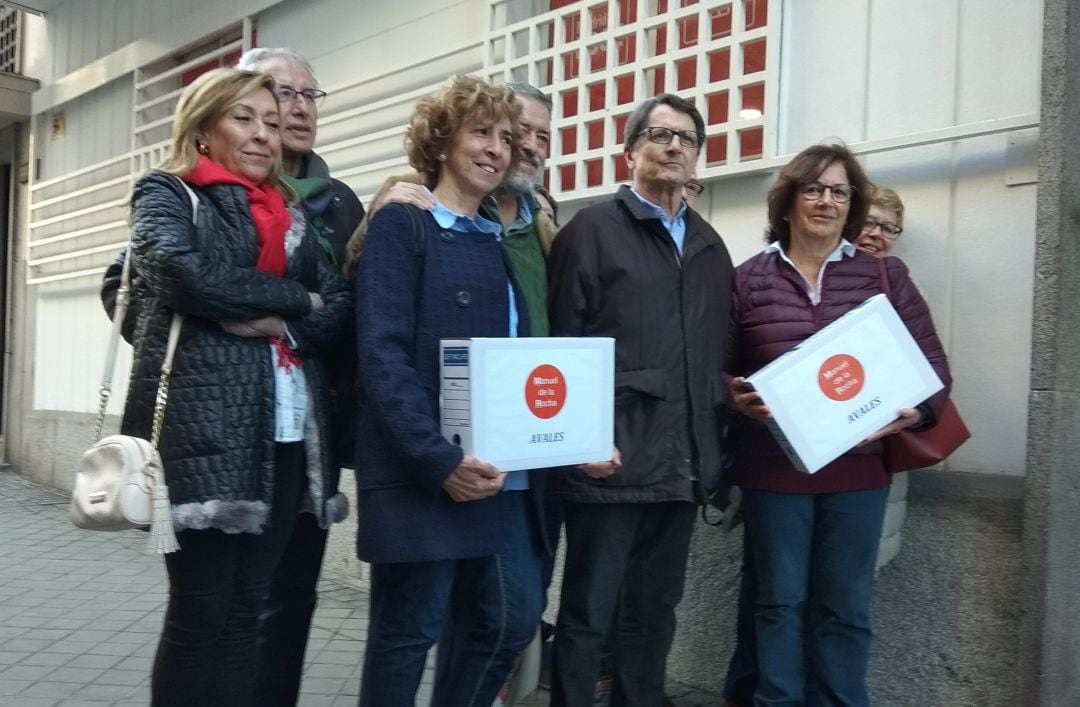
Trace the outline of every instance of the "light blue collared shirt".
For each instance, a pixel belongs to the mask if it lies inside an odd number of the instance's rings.
[[[430,191],[424,188],[436,203],[432,213],[437,224],[444,229],[465,232],[490,234],[501,240],[503,230],[501,224],[479,215],[471,217],[454,212],[438,201]],[[516,308],[516,298],[512,284],[508,282],[509,326],[509,337],[516,337],[519,323],[519,318]],[[521,214],[519,210],[519,219]]]
[[[778,240],[766,246],[763,252],[775,252],[798,273],[806,285],[807,293],[813,305],[820,304],[820,293],[825,269],[824,265],[819,271],[816,286],[808,281],[782,248]],[[844,257],[850,257],[854,255],[856,248],[851,242],[841,238],[839,245],[830,254],[824,262],[834,262],[839,261]]]
[[[441,228],[458,231],[490,234],[501,240],[503,233],[502,225],[477,214],[474,218],[451,211],[433,196],[435,207],[432,212],[436,222]],[[528,470],[508,472],[503,487],[504,491],[528,490],[529,486]],[[512,284],[508,282],[509,326],[509,337],[516,337],[519,320],[516,308],[516,299]],[[519,213],[517,219],[527,218],[525,225],[532,222],[532,213],[522,198],[519,202]]]
[[[665,210],[642,196],[635,188],[631,186],[630,191],[651,211],[658,217],[671,236],[680,254],[683,252],[686,232],[686,214],[687,206],[685,202],[680,202],[680,206],[673,219],[669,218]]]

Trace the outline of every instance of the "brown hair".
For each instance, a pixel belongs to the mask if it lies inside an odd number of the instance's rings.
[[[172,134],[166,157],[156,170],[182,177],[194,168],[198,159],[198,136],[206,132],[224,116],[226,112],[244,98],[261,89],[269,91],[277,104],[274,79],[265,74],[228,68],[217,68],[200,75],[184,91],[179,98],[174,116]],[[276,187],[290,205],[297,203],[299,199],[295,191],[284,180],[280,150],[266,181]]]
[[[897,192],[890,188],[884,187],[875,187],[872,191],[870,199],[870,205],[889,210],[894,211],[897,217],[897,225],[902,226],[904,217],[904,205]]]
[[[782,168],[767,197],[768,213],[768,224],[765,235],[766,241],[770,243],[778,241],[785,250],[790,246],[790,228],[788,217],[802,186],[814,181],[833,163],[838,163],[845,168],[849,184],[854,187],[848,215],[842,234],[844,240],[853,241],[858,235],[869,208],[869,199],[873,187],[861,166],[847,147],[841,143],[825,143],[807,147]]]
[[[521,108],[511,89],[505,86],[494,86],[474,76],[454,75],[450,80],[449,85],[436,95],[424,98],[417,102],[406,133],[405,146],[410,165],[421,175],[423,185],[432,190],[436,185],[443,160],[458,130],[467,123],[477,121],[494,123],[504,119],[510,122],[514,136],[510,164],[515,164],[520,157],[518,133]]]
[[[419,175],[414,173],[408,173],[389,177],[385,180],[376,192],[362,220],[351,236],[346,246],[346,256],[343,271],[345,278],[350,280],[354,278],[370,222],[374,215],[383,204],[387,194],[394,185],[400,182],[419,184],[421,180]]]

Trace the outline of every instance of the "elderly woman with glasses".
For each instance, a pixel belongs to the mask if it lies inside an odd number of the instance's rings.
[[[731,356],[729,364],[731,404],[746,420],[733,437],[738,480],[744,491],[748,568],[755,576],[755,630],[760,674],[753,705],[804,704],[807,683],[812,680],[823,704],[859,707],[869,705],[865,682],[871,637],[870,610],[876,556],[890,479],[882,460],[881,438],[911,426],[934,424],[951,382],[946,358],[927,307],[900,259],[885,258],[884,277],[888,277],[893,305],[946,387],[916,409],[897,410],[897,419],[812,476],[795,469],[765,426],[771,415],[758,394],[746,388],[744,376],[754,372],[883,289],[879,261],[853,245],[866,223],[872,187],[854,156],[843,145],[827,144],[808,147],[783,168],[768,196],[768,248],[735,269]]]

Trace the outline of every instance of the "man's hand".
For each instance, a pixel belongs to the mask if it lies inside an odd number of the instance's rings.
[[[281,317],[274,315],[265,317],[249,320],[224,322],[219,323],[223,330],[230,334],[247,338],[266,337],[284,337],[284,323]]]
[[[596,462],[578,465],[579,469],[592,478],[597,479],[604,478],[614,473],[617,469],[621,467],[621,455],[617,447],[614,447],[611,460]]]
[[[381,200],[371,204],[370,215],[374,215],[377,210],[389,203],[395,203],[410,204],[424,210],[432,211],[435,206],[435,201],[428,191],[421,185],[409,182],[396,182],[387,192]]]
[[[465,456],[443,484],[443,488],[454,501],[463,502],[483,499],[494,495],[502,491],[506,475],[490,464],[479,460],[471,456]]]

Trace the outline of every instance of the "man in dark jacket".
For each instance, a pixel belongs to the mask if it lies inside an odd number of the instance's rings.
[[[240,58],[237,68],[266,73],[275,79],[281,117],[282,158],[286,178],[301,197],[301,206],[326,257],[339,271],[343,263],[346,243],[363,216],[363,209],[355,193],[341,181],[331,178],[326,163],[313,151],[319,104],[326,94],[319,89],[312,68],[305,58],[290,49],[251,49]],[[271,584],[260,626],[260,663],[255,705],[293,705],[297,701],[309,628],[317,600],[316,587],[326,545],[328,529],[320,527],[311,514],[302,513]],[[352,465],[353,422],[356,404],[354,335],[344,331],[337,355],[326,359],[332,383],[335,453],[340,465]]]
[[[614,474],[592,466],[570,470],[552,477],[565,501],[567,552],[555,645],[552,705],[573,707],[591,705],[603,646],[617,605],[621,602],[618,636],[614,643],[613,704],[659,705],[664,701],[665,661],[675,631],[675,609],[681,598],[696,504],[718,481],[720,465],[720,423],[724,397],[721,375],[730,312],[732,263],[721,237],[682,200],[684,185],[690,180],[705,138],[703,119],[692,103],[666,93],[643,102],[627,120],[625,154],[633,185],[621,187],[612,200],[583,209],[558,233],[549,259],[551,332],[557,336],[613,336],[616,340],[616,442],[623,466]]]

